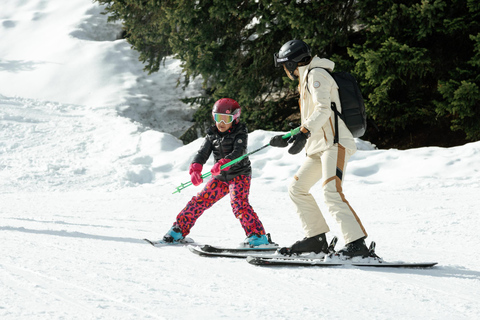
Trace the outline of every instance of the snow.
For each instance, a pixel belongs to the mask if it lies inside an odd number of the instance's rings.
[[[8,0],[3,2],[0,17],[0,209],[0,319],[158,319],[179,318],[202,319],[476,319],[480,313],[480,261],[478,254],[479,233],[480,141],[451,148],[430,147],[407,150],[379,150],[366,141],[357,140],[358,150],[349,163],[344,188],[347,198],[359,215],[369,234],[368,240],[376,241],[378,254],[388,261],[438,261],[439,265],[433,269],[301,268],[265,268],[252,266],[241,260],[197,257],[183,247],[155,248],[143,242],[142,238],[159,239],[170,227],[178,213],[200,187],[188,187],[179,194],[171,194],[180,183],[189,181],[188,166],[202,139],[183,145],[177,136],[190,124],[192,110],[177,99],[199,90],[195,81],[185,92],[174,86],[181,73],[179,60],[169,59],[159,73],[148,76],[127,43],[116,39],[120,26],[106,22],[100,7],[86,0],[59,1]],[[291,156],[283,149],[269,147],[251,156],[253,175],[250,201],[274,241],[287,246],[303,237],[300,223],[286,192],[289,182],[304,158],[302,154]],[[244,239],[243,231],[231,212],[228,199],[223,199],[200,218],[190,234],[199,243],[235,245]],[[328,238],[339,236],[338,248],[343,245],[339,229],[322,202],[321,186],[317,184],[312,190],[331,228]],[[249,134],[249,150],[253,151],[266,144],[276,132],[257,130]],[[210,159],[205,170],[214,164]]]

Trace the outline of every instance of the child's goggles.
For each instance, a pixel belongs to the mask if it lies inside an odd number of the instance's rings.
[[[214,121],[218,123],[223,122],[226,124],[232,123],[234,119],[234,115],[230,114],[214,113],[213,115]]]

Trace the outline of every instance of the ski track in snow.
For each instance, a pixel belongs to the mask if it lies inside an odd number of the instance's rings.
[[[359,150],[350,163],[344,188],[349,201],[357,211],[370,234],[369,239],[377,241],[377,253],[389,261],[438,261],[440,266],[426,270],[374,270],[362,268],[265,268],[252,266],[241,260],[211,259],[194,256],[185,248],[154,248],[144,243],[141,238],[159,238],[167,230],[182,207],[199,188],[192,187],[172,196],[175,185],[189,178],[185,173],[191,157],[198,148],[202,139],[185,146],[169,135],[142,129],[111,110],[17,98],[1,97],[0,197],[1,271],[0,316],[7,319],[79,318],[109,319],[154,318],[165,319],[181,315],[198,319],[261,317],[269,319],[318,318],[341,319],[386,318],[473,319],[480,310],[477,300],[480,275],[478,258],[470,252],[479,239],[474,226],[479,219],[475,208],[480,208],[477,158],[480,150],[478,143],[452,148],[424,148],[413,150]],[[275,241],[282,245],[288,245],[303,237],[299,223],[286,191],[290,179],[302,159],[302,155],[290,156],[281,149],[269,148],[251,157],[254,175],[250,198],[252,204]],[[207,210],[190,234],[198,243],[236,245],[244,236],[226,199]],[[255,131],[250,134],[251,150],[267,144],[273,132]],[[326,218],[332,230],[328,237],[341,235],[333,219],[327,214]],[[325,212],[320,188],[314,188],[312,192]]]
[[[402,257],[406,260],[439,260],[440,266],[428,270],[404,269],[387,270],[346,267],[342,268],[265,268],[252,266],[241,260],[197,257],[182,247],[155,248],[143,242],[142,237],[158,237],[172,221],[175,211],[169,209],[167,214],[161,214],[165,207],[156,203],[155,198],[168,198],[158,194],[165,188],[154,186],[141,186],[111,191],[81,191],[44,193],[30,192],[1,194],[0,202],[9,204],[9,214],[2,213],[0,233],[4,235],[2,258],[0,263],[2,292],[0,299],[6,307],[0,314],[6,318],[86,318],[104,319],[111,318],[170,318],[180,313],[186,317],[202,319],[260,317],[271,319],[288,319],[300,316],[306,319],[330,318],[379,319],[392,318],[473,319],[479,310],[476,298],[480,276],[477,259],[464,259],[460,256],[442,256],[443,250],[438,247],[434,232],[419,235],[397,246],[399,237],[391,230],[399,229],[404,231],[411,228],[412,221],[391,225],[386,221],[370,227],[378,244],[378,252],[385,257]],[[202,243],[219,243],[219,238],[232,245],[241,239],[241,230],[231,213],[224,209],[229,204],[219,203],[219,208],[213,208],[200,219],[192,232],[192,237]],[[301,235],[292,212],[278,216],[265,208],[278,208],[278,204],[270,203],[258,207],[275,240],[284,244],[284,238]],[[262,200],[260,196],[255,196],[252,203]],[[211,230],[219,230],[223,231],[213,236]],[[36,210],[32,210],[31,203],[38,203]],[[449,229],[454,234],[462,230]],[[282,203],[288,207],[286,198]]]

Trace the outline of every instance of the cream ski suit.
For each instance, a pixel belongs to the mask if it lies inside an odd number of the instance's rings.
[[[352,135],[342,120],[338,117],[339,144],[334,144],[335,115],[331,107],[331,102],[335,102],[338,110],[341,111],[337,84],[332,77],[325,69],[332,71],[334,67],[334,61],[314,57],[309,65],[298,67],[299,73],[299,82],[301,117],[302,126],[310,131],[311,135],[305,144],[307,158],[297,172],[289,188],[289,194],[296,207],[307,237],[311,237],[319,234],[328,232],[329,228],[315,200],[309,190],[320,180],[323,179],[324,200],[330,212],[339,224],[346,244],[363,237],[368,236],[359,218],[344,196],[342,189],[343,178],[348,160],[356,151],[356,146]]]

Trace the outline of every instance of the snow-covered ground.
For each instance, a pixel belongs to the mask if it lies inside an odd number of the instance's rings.
[[[147,77],[126,41],[115,40],[118,26],[108,24],[99,7],[88,0],[60,1],[6,0],[0,13],[0,190],[0,319],[7,319],[314,319],[476,319],[480,313],[480,260],[478,251],[480,216],[480,141],[452,148],[423,148],[407,150],[376,150],[368,142],[357,140],[360,149],[350,160],[344,186],[346,196],[361,218],[372,240],[377,241],[377,253],[388,261],[438,261],[439,265],[433,269],[299,268],[265,268],[252,266],[242,260],[200,258],[183,247],[155,248],[143,242],[141,238],[159,238],[167,231],[177,214],[200,187],[188,187],[179,194],[171,194],[180,183],[189,181],[188,165],[202,138],[184,146],[176,137],[190,122],[191,110],[176,99],[187,94],[174,86],[180,72],[178,61],[169,59],[159,73]],[[283,149],[267,148],[251,156],[254,173],[250,201],[273,240],[282,245],[290,245],[304,235],[286,191],[291,178],[304,158],[302,154],[291,156]],[[244,239],[243,230],[231,212],[228,199],[224,199],[209,210],[199,219],[190,236],[200,243],[235,245]],[[258,130],[249,135],[249,149],[254,150],[266,144],[275,133]],[[324,206],[320,184],[312,189],[332,229],[328,238],[341,233]],[[151,130],[151,126],[162,128],[162,132]]]
[[[199,92],[200,81],[194,81],[184,92],[180,87],[176,87],[177,80],[181,77],[180,61],[168,59],[158,73],[150,75],[142,71],[143,66],[138,60],[138,53],[132,50],[125,40],[115,40],[121,35],[121,25],[117,23],[107,23],[107,17],[101,14],[102,8],[97,5],[93,5],[91,0],[2,0],[0,15],[0,93],[9,96],[16,96],[72,104],[115,108],[120,114],[150,127],[159,128],[178,137],[191,125],[193,110],[177,99]]]

